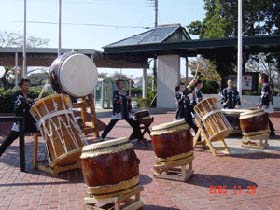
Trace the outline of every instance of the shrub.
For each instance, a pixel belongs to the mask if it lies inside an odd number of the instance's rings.
[[[0,89],[0,113],[12,113],[14,112],[13,101],[13,95],[17,90],[8,90],[4,91],[3,89]],[[31,88],[31,91],[30,91],[36,98],[39,94],[41,90],[41,88]],[[53,91],[48,91],[43,94],[43,97],[45,97],[53,93],[51,92]]]
[[[204,85],[202,91],[205,94],[215,94],[219,93],[220,86],[218,82],[217,81],[207,80],[205,82],[204,80]]]
[[[138,97],[142,95],[142,88],[131,88],[130,91],[132,96],[133,96],[137,95]]]

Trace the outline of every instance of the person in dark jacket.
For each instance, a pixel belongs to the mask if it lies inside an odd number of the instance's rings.
[[[30,109],[32,105],[33,105],[35,101],[35,97],[29,92],[30,84],[30,80],[28,79],[21,79],[19,85],[21,89],[22,90],[15,93],[14,92],[13,99],[15,115],[19,117],[23,117],[24,121],[24,133],[34,133],[38,132],[35,121],[30,112]],[[14,123],[13,125],[10,133],[4,142],[1,144],[0,149],[0,158],[2,155],[5,151],[13,142],[15,140],[19,137],[19,125],[18,123]]]
[[[192,105],[194,106],[203,100],[203,95],[201,91],[203,88],[203,81],[201,80],[197,80],[195,84],[195,88],[193,92],[193,94]]]
[[[194,122],[191,114],[192,110],[192,106],[188,95],[192,92],[191,89],[192,89],[191,85],[188,86],[190,87],[185,88],[185,86],[182,82],[181,84],[175,87],[175,93],[176,105],[177,105],[175,118],[178,119],[185,119],[186,121],[189,125],[194,131],[196,134],[198,130],[198,128]],[[195,82],[191,81],[190,83],[191,84]]]
[[[241,105],[239,94],[239,92],[233,87],[233,83],[232,79],[228,79],[227,83],[228,85],[228,87],[224,89],[223,89],[221,97],[222,101],[221,102],[223,106],[223,108],[233,109],[236,108]]]
[[[272,109],[273,101],[273,95],[271,87],[269,84],[268,77],[269,76],[265,74],[261,74],[259,78],[259,84],[262,85],[260,99],[258,104],[258,108],[261,109],[263,109],[266,114],[268,119],[270,132],[270,136],[274,136],[275,134],[273,124],[269,117],[270,109]]]
[[[113,92],[113,111],[112,115],[111,120],[104,130],[103,134],[101,135],[101,139],[104,140],[109,132],[110,132],[115,125],[118,121],[123,119],[127,121],[131,126],[133,129],[133,136],[137,139],[143,139],[143,136],[141,132],[139,122],[133,119],[132,110],[131,97],[129,93],[129,92],[124,90],[124,80],[120,79],[116,81],[116,84],[118,88],[118,90]]]

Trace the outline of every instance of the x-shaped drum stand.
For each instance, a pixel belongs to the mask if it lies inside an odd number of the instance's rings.
[[[212,154],[216,156],[217,155],[217,151],[220,150],[227,154],[231,153],[230,152],[230,150],[226,143],[225,144],[224,138],[223,136],[219,136],[216,138],[210,140],[201,120],[197,118],[196,117],[195,121],[199,129],[194,138],[194,142],[193,146],[202,145],[203,147],[208,146]],[[214,147],[212,144],[212,142],[217,142],[215,141],[219,141],[222,143],[223,147]],[[203,138],[203,139],[200,143],[198,140],[201,135]]]

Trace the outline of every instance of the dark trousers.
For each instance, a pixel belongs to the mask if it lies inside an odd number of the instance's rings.
[[[4,141],[1,145],[0,148],[0,158],[2,155],[11,144],[19,137],[20,133],[15,131],[11,131],[11,132]]]
[[[141,132],[139,122],[132,119],[125,119],[131,126],[133,129],[133,137],[137,139],[142,139],[143,137],[142,133]],[[104,130],[103,135],[102,133],[102,138],[105,138],[108,133],[109,133],[119,120],[120,119],[111,119],[111,120]]]
[[[196,134],[198,130],[198,128],[193,119],[191,113],[187,113],[185,119],[185,120],[194,131]]]
[[[266,113],[269,125],[270,133],[274,133],[275,130],[274,129],[273,124],[269,117],[269,115],[270,114]]]

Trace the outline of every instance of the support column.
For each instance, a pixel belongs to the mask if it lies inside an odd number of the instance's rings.
[[[15,55],[15,87],[18,88],[18,52],[16,52]]]
[[[180,56],[178,55],[161,55],[163,56],[158,56],[157,62],[158,66],[157,85],[157,107],[162,108],[175,108],[175,103],[174,98],[175,93],[174,89],[177,84],[178,84],[180,75]]]
[[[189,76],[188,66],[189,60],[188,62],[188,57],[184,58],[186,59],[186,83],[187,85],[189,81],[189,77],[188,74]]]
[[[147,75],[147,68],[143,68],[143,83],[142,87],[143,85],[142,98],[146,99],[144,98],[147,98],[147,86],[148,82]]]

